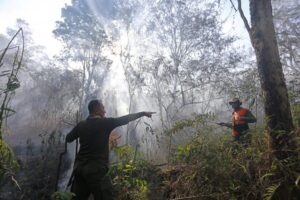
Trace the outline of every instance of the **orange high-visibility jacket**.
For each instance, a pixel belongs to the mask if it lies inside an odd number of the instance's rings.
[[[247,127],[248,122],[245,120],[239,118],[244,117],[245,117],[249,111],[250,110],[241,107],[238,111],[234,111],[232,114],[232,136],[235,137],[239,136],[240,134],[234,127],[237,125],[246,125]]]

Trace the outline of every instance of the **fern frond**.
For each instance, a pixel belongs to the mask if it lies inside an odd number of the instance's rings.
[[[299,175],[296,180],[295,183],[295,184],[298,188],[300,180],[300,175]]]
[[[265,178],[275,175],[272,173],[267,173],[265,174],[261,177],[260,178],[261,181]]]
[[[278,188],[280,187],[281,183],[277,183],[279,184],[273,185],[271,186],[266,189],[266,192],[263,197],[264,200],[272,200],[276,193]]]

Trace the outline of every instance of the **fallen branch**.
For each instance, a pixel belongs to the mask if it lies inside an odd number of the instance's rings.
[[[183,197],[172,199],[169,200],[178,200],[191,199],[200,199],[198,198],[202,197],[202,195],[198,196],[195,196]]]

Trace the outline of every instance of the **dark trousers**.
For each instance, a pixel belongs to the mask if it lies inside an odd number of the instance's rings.
[[[90,161],[80,162],[80,161],[75,164],[74,174],[74,178],[73,183],[71,188],[71,192],[75,193],[76,196],[72,200],[87,200],[92,193],[94,200],[113,200],[113,195],[111,179],[108,174],[108,166],[102,162],[96,161]]]

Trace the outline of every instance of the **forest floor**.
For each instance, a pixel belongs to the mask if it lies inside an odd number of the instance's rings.
[[[293,150],[294,154],[287,159],[279,160],[273,156],[267,145],[265,136],[258,130],[253,130],[250,144],[246,145],[231,142],[229,136],[224,135],[216,136],[209,134],[199,133],[198,137],[188,144],[178,146],[168,164],[160,165],[154,165],[145,160],[134,160],[133,150],[128,147],[122,149],[123,153],[128,152],[126,156],[110,166],[110,173],[113,183],[117,200],[172,200],[195,199],[209,200],[216,199],[297,199],[300,195],[300,148]],[[19,149],[18,152],[22,152],[19,156],[20,169],[15,178],[18,182],[21,191],[9,180],[10,184],[0,185],[0,200],[48,200],[55,191],[55,185],[60,153],[64,151],[63,143],[45,143],[45,145],[38,148],[29,148]],[[61,167],[62,173],[71,167],[70,159],[65,161]],[[300,144],[298,131],[296,141]],[[67,198],[59,198],[58,200],[67,200]]]

